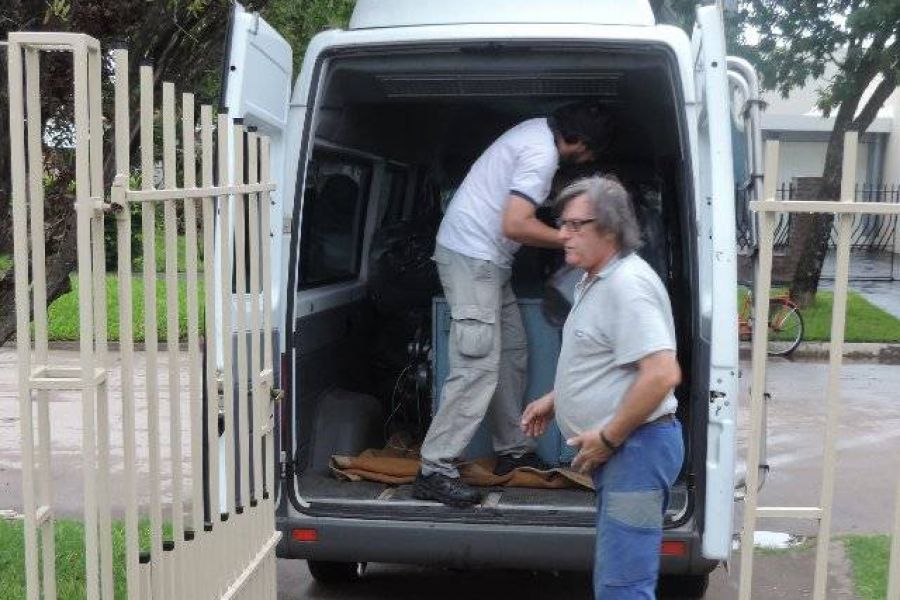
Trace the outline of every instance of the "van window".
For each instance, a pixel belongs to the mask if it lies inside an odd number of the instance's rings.
[[[302,289],[356,278],[359,272],[366,205],[372,170],[371,165],[333,154],[317,153],[309,167],[307,185],[305,193],[301,235],[301,255],[298,288]]]

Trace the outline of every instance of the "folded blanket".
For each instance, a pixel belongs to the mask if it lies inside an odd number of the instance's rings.
[[[337,478],[349,481],[367,480],[393,485],[408,484],[413,482],[419,469],[420,459],[416,449],[410,450],[389,447],[384,449],[367,449],[357,456],[332,455],[330,467]],[[458,465],[461,477],[467,484],[479,486],[499,486],[553,489],[578,487],[593,490],[593,483],[590,477],[568,469],[558,468],[542,470],[526,467],[518,468],[503,476],[493,475],[495,458],[482,458],[471,461],[463,462]]]

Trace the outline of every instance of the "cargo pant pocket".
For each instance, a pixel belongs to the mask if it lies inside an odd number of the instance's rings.
[[[489,355],[494,345],[496,311],[475,305],[464,305],[452,308],[452,333],[456,347],[460,355],[472,358],[481,358]]]

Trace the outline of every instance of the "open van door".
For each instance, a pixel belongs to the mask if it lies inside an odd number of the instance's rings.
[[[710,319],[710,360],[705,500],[703,532],[703,556],[724,561],[730,556],[735,472],[738,362],[734,188],[728,82],[723,20],[719,6],[699,6],[692,41],[696,92],[698,105],[698,141],[699,203],[701,258],[713,262],[703,267],[712,281],[703,289],[713,290],[712,297],[702,301],[703,310]]]
[[[249,219],[244,208],[244,227],[239,227],[235,198],[227,215],[217,215],[216,250],[218,260],[223,253],[233,253],[232,282],[220,282],[216,287],[216,330],[223,338],[217,346],[217,364],[223,371],[229,371],[228,347],[237,357],[246,356],[250,345],[250,357],[256,364],[267,347],[277,357],[283,344],[278,329],[283,320],[283,296],[280,292],[285,271],[282,267],[284,257],[282,220],[285,192],[284,163],[287,141],[286,135],[292,78],[292,50],[290,44],[257,14],[248,12],[236,1],[231,17],[223,79],[223,109],[231,123],[241,122],[245,131],[253,131],[269,140],[268,161],[260,146],[258,181],[268,172],[268,182],[276,186],[268,194],[268,218],[259,221],[259,231],[251,232]],[[241,330],[241,319],[247,320],[253,302],[259,302],[251,296],[256,284],[270,288],[262,291],[261,298],[270,298],[271,317],[263,338],[264,348],[255,351],[252,345],[260,341],[249,335],[249,341],[234,332]],[[232,185],[244,182],[256,166],[246,161],[252,150],[249,136],[244,136],[243,144],[230,143],[227,152]],[[249,263],[256,250],[264,266],[268,266],[268,283],[264,274],[261,281],[251,282],[252,270],[238,266]],[[231,289],[231,315],[223,315],[221,294]],[[276,358],[270,375],[278,388],[281,376]],[[235,378],[234,393],[247,386],[247,381]],[[229,443],[227,430],[220,438],[220,446]],[[280,457],[280,448],[276,447],[270,456]],[[235,252],[235,247],[246,247],[246,253]],[[246,305],[239,304],[242,298],[250,299]],[[236,173],[241,173],[241,181],[234,181]],[[241,443],[240,437],[235,433],[234,443]],[[224,505],[224,491],[219,500]],[[245,427],[237,417],[237,425]],[[217,273],[217,278],[229,276]],[[226,390],[225,404],[230,390]],[[276,485],[276,498],[280,490]]]
[[[277,188],[270,194],[272,217],[270,233],[272,290],[281,290],[286,269],[282,268],[284,257],[282,239],[282,219],[285,190],[284,164],[289,105],[292,82],[292,49],[288,42],[256,13],[247,12],[240,3],[235,3],[229,33],[229,46],[227,50],[226,75],[223,79],[223,99],[225,108],[232,119],[242,119],[245,127],[255,127],[259,134],[270,137],[270,178]],[[274,293],[274,324],[282,323],[281,294]]]

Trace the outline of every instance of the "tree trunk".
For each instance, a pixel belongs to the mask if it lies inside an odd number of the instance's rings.
[[[796,213],[794,217],[794,227],[798,228],[799,249],[801,253],[795,269],[790,287],[790,295],[803,308],[810,306],[814,302],[820,279],[823,264],[828,248],[828,244],[834,216],[829,213],[806,214]],[[839,114],[837,118],[828,143],[823,174],[815,199],[836,201],[839,197],[841,186],[844,136],[850,124],[850,119],[845,119]]]
[[[46,200],[48,208],[45,212],[46,225],[45,230],[45,237],[47,241],[46,268],[47,296],[48,304],[71,289],[69,275],[77,266],[77,254],[74,250],[77,246],[76,216],[72,206],[75,197],[62,196],[57,198]],[[0,306],[5,307],[0,313],[0,344],[15,335],[16,325],[14,271],[10,270],[0,280]],[[33,315],[33,307],[30,303],[29,307]]]

